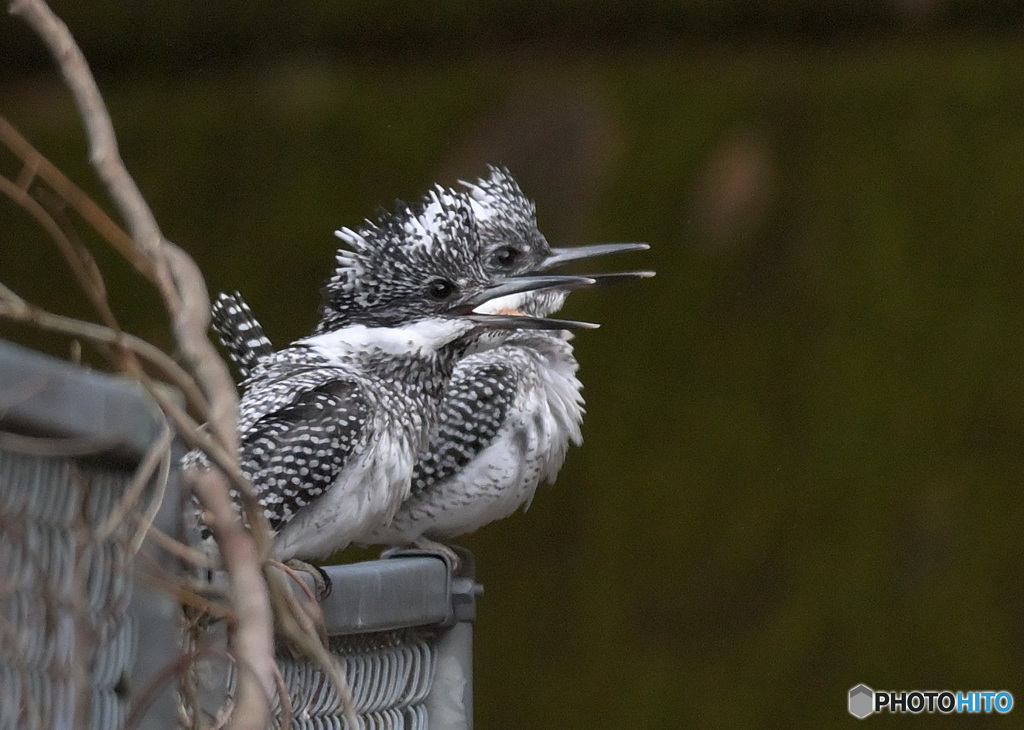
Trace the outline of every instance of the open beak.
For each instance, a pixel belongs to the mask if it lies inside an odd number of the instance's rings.
[[[592,287],[603,287],[643,279],[655,277],[655,271],[641,270],[640,271],[618,272],[595,274],[590,274],[585,277],[593,282]],[[518,304],[512,303],[501,309],[496,310],[490,313],[505,315],[520,315],[524,312],[518,307],[522,306],[522,301]]]
[[[601,274],[592,274],[587,277],[595,281],[594,286],[600,287],[642,279],[651,278],[655,276],[655,271],[643,270],[641,271],[621,272],[617,272]]]
[[[596,283],[594,278],[583,276],[544,275],[540,276],[527,276],[511,277],[485,289],[476,295],[453,306],[447,313],[453,315],[465,315],[472,314],[477,307],[491,300],[513,294],[549,289],[555,289],[571,291],[592,286]]]
[[[597,244],[574,247],[552,248],[550,253],[540,264],[537,270],[544,271],[557,267],[569,262],[597,257],[615,253],[644,250],[650,249],[647,243],[609,243],[607,244]]]
[[[504,314],[489,315],[485,314],[472,314],[463,316],[463,318],[476,323],[483,329],[522,329],[545,330],[572,330],[595,329],[600,326],[595,323],[518,315]]]

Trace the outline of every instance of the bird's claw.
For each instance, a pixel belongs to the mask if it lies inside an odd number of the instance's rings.
[[[461,566],[461,559],[456,551],[444,544],[421,536],[413,542],[414,547],[421,550],[438,553],[442,554],[450,563],[452,574],[457,574]]]
[[[295,571],[307,574],[311,577],[314,584],[314,594],[317,601],[321,602],[329,596],[332,590],[332,583],[328,575],[321,567],[296,559],[291,559],[283,563],[289,568]]]

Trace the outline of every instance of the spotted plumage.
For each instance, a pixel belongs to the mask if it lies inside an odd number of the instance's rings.
[[[315,332],[320,333],[353,323],[370,323],[381,326],[395,326],[422,316],[444,312],[450,303],[447,297],[433,297],[427,287],[432,282],[447,282],[458,292],[486,275],[474,254],[479,247],[479,228],[467,196],[437,187],[417,206],[402,205],[394,215],[383,213],[378,221],[365,221],[359,229],[341,228],[335,234],[350,250],[340,249],[336,256],[336,267],[322,291],[323,302]],[[438,241],[453,242],[445,247],[443,259],[438,257]],[[372,264],[379,259],[387,260],[387,267]]]
[[[580,383],[575,376],[577,367],[569,342],[556,335],[551,337],[519,338],[469,356],[460,361],[443,400],[437,428],[427,449],[420,456],[413,474],[413,490],[390,522],[373,533],[371,542],[389,544],[413,543],[423,537],[440,541],[473,531],[529,505],[540,482],[553,482],[565,458],[569,443],[580,446],[583,409]]]
[[[393,329],[357,326],[311,337],[260,361],[247,382],[240,410],[241,468],[257,488],[263,511],[276,535],[274,553],[281,558],[321,558],[338,549],[394,512],[408,492],[414,454],[423,442],[437,400],[451,369],[451,358],[442,344],[435,352],[413,351],[406,355],[394,353]],[[362,337],[382,335],[378,343]]]
[[[427,447],[419,456],[413,476],[413,491],[390,522],[373,533],[372,541],[387,544],[414,543],[420,539],[445,540],[471,531],[529,505],[541,480],[553,482],[564,461],[570,443],[582,444],[581,425],[584,412],[577,364],[567,333],[544,332],[487,334],[474,344],[475,351],[459,362],[441,405],[438,424]],[[488,271],[512,274],[541,270],[552,249],[537,227],[535,207],[505,168],[491,167],[487,177],[465,184],[480,230],[480,261]],[[540,316],[559,310],[569,292],[555,289],[509,296],[486,303],[484,310],[510,309]]]
[[[487,333],[473,341],[471,353],[458,362],[437,411],[437,421],[427,445],[418,454],[410,492],[392,520],[363,536],[365,543],[409,544],[422,538],[445,539],[473,530],[529,504],[540,480],[553,481],[565,458],[569,443],[580,445],[583,398],[568,332],[505,331]],[[522,274],[545,269],[560,257],[584,257],[571,249],[553,250],[537,228],[534,204],[527,199],[506,169],[490,168],[488,177],[465,185],[465,192],[434,189],[432,207],[463,195],[471,210],[478,234],[475,249],[467,253],[492,276]],[[543,317],[561,307],[568,292],[564,288],[514,294],[485,303],[478,311],[514,310]],[[349,305],[367,306],[366,298],[354,300],[349,291],[356,290],[366,273],[346,265],[328,284],[337,293],[327,301],[339,302],[346,296]],[[345,230],[338,235],[358,249],[359,234]],[[235,362],[249,360],[253,352],[228,350]],[[628,244],[601,247],[601,253],[644,246]],[[404,234],[417,237],[417,226],[403,225]],[[252,320],[244,325],[247,332],[259,331],[259,323]]]
[[[314,333],[275,354],[239,295],[224,297],[214,314],[230,354],[243,353],[242,368],[249,372],[239,409],[240,467],[253,484],[275,536],[273,553],[280,559],[317,559],[360,539],[389,520],[409,493],[415,457],[426,445],[447,382],[457,361],[483,332],[503,328],[559,328],[576,323],[480,315],[472,311],[491,297],[540,287],[589,285],[593,281],[577,277],[517,278],[489,273],[479,262],[479,229],[466,195],[436,188],[422,203],[338,234],[352,249],[339,252],[335,269],[325,288],[321,319]]]
[[[501,430],[516,396],[517,384],[516,370],[508,363],[492,362],[490,358],[484,358],[479,368],[469,367],[474,363],[468,357],[455,372],[446,390],[432,442],[435,448],[426,452],[416,466],[412,481],[412,496],[417,495],[457,473],[491,443]]]
[[[353,452],[365,448],[363,428],[370,413],[370,397],[361,391],[359,382],[343,370],[333,371],[329,365],[322,364],[309,372],[322,382],[299,390],[297,396],[286,405],[255,420],[246,431],[247,437],[242,446],[242,459],[252,482],[261,485],[261,501],[271,528],[276,530],[293,518],[298,510],[322,495],[332,484]],[[296,387],[295,378],[287,378],[289,387]],[[253,418],[251,409],[246,415]]]
[[[214,301],[211,308],[211,319],[214,324],[214,329],[225,349],[230,353],[241,378],[245,379],[261,360],[273,354],[273,347],[271,342],[265,335],[262,328],[255,319],[248,305],[237,292],[220,294]]]

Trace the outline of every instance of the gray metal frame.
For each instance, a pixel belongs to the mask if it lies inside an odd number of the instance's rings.
[[[381,560],[324,568],[334,588],[320,605],[332,648],[352,674],[352,683],[397,681],[402,668],[416,685],[402,689],[407,699],[415,694],[415,706],[388,710],[378,692],[369,702],[375,709],[363,718],[369,726],[430,727],[436,730],[467,730],[472,728],[472,623],[475,618],[475,602],[482,589],[475,581],[473,555],[461,551],[458,572],[444,554],[419,551],[388,551]],[[0,459],[24,458],[23,449],[44,443],[52,451],[71,465],[118,474],[116,484],[126,483],[166,425],[157,407],[137,383],[81,368],[0,340]],[[90,725],[98,730],[116,726],[103,718],[124,717],[132,702],[139,704],[133,726],[151,730],[174,727],[178,722],[176,689],[170,671],[182,653],[181,614],[177,602],[139,577],[151,560],[174,576],[184,568],[146,540],[141,549],[147,559],[127,560],[125,579],[129,581],[128,626],[116,641],[132,641],[132,647],[118,649],[130,663],[107,681],[116,683],[114,699],[123,706],[112,715],[92,710]],[[182,536],[182,500],[176,472],[180,447],[176,446],[171,470],[154,523],[165,535]],[[209,664],[202,679],[207,706],[215,710],[226,698],[229,670]],[[0,483],[0,552],[32,550],[14,542],[17,531],[3,532],[3,501],[27,487]],[[312,670],[299,659],[282,655],[278,660],[291,665],[298,695],[327,691],[313,685]],[[43,512],[69,492],[68,484],[52,480],[30,485]],[[12,607],[9,594],[0,589],[0,616],[46,613],[48,605]],[[25,658],[0,641],[0,673],[22,671]],[[54,700],[19,675],[17,693],[8,703],[35,691],[43,693],[31,701],[43,704]],[[8,709],[0,708],[0,727],[29,727]],[[343,727],[339,713],[309,720],[316,727]],[[0,561],[0,588],[10,576],[11,565]]]
[[[8,698],[0,712],[0,726],[10,719],[20,728],[79,719],[87,709],[91,728],[107,728],[118,718],[123,722],[134,698],[147,697],[147,709],[135,726],[143,728],[167,728],[174,717],[175,697],[173,682],[162,682],[159,673],[181,653],[177,635],[179,607],[175,601],[136,578],[133,571],[141,562],[137,555],[119,548],[117,533],[113,542],[93,542],[92,527],[111,513],[150,446],[166,428],[159,410],[138,384],[81,368],[0,340],[0,475],[0,502],[9,522],[0,525],[0,551],[14,551],[21,560],[0,564],[0,583],[21,586],[0,592],[0,610],[12,623],[22,643],[40,641],[48,646],[27,653],[20,647],[0,641],[0,665],[11,673],[6,679],[18,684],[17,696]],[[176,468],[170,470],[153,524],[170,536],[180,536],[180,503]],[[81,583],[54,598],[52,591],[36,591],[22,580],[30,570],[46,583],[62,560],[69,560]],[[127,604],[106,610],[102,620],[120,628],[106,642],[81,637],[98,602],[128,595]],[[36,614],[75,627],[70,653],[59,663],[50,645],[62,638],[32,619]],[[175,562],[146,542],[140,550],[172,575],[180,571]],[[74,709],[53,710],[52,690],[73,696]],[[87,594],[88,608],[75,610],[65,597]],[[141,500],[157,498],[151,482]],[[26,604],[24,613],[13,609],[14,603]],[[138,637],[145,636],[145,649],[140,651]],[[92,674],[82,678],[83,667]]]
[[[472,629],[476,614],[476,599],[484,590],[475,580],[475,564],[471,553],[457,548],[460,562],[457,573],[448,558],[443,554],[417,550],[392,550],[385,553],[383,560],[340,566],[327,566],[323,569],[332,582],[332,592],[321,604],[328,635],[350,635],[363,632],[430,626],[440,629],[436,646],[435,670],[425,704],[431,728],[443,730],[469,730],[473,727],[472,678]]]

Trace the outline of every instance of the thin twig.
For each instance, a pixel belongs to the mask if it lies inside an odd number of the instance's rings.
[[[165,419],[160,434],[150,445],[144,457],[137,467],[129,485],[104,522],[94,532],[94,539],[100,542],[106,541],[123,523],[129,512],[133,511],[144,490],[149,483],[158,465],[169,464],[171,443],[173,434]],[[167,470],[163,469],[163,478],[157,480],[156,501],[157,506],[162,498],[166,484]],[[133,540],[133,553],[138,551],[138,545],[134,544],[140,535],[144,538],[146,525],[153,520],[149,515]]]
[[[131,233],[135,248],[149,259],[153,266],[153,278],[170,315],[175,338],[187,367],[194,375],[211,404],[210,427],[218,441],[232,454],[237,453],[237,398],[229,372],[206,336],[209,320],[209,300],[201,274],[189,256],[164,238],[148,205],[120,158],[110,117],[87,63],[67,27],[50,9],[43,0],[9,0],[11,13],[22,17],[45,42],[55,59],[75,100],[85,127],[90,148],[90,161],[121,213]],[[269,667],[260,679],[270,686]]]
[[[40,0],[9,0],[10,11],[26,20],[49,47],[73,95],[86,129],[92,163],[132,234],[129,241],[107,216],[0,119],[0,137],[26,163],[18,182],[26,189],[38,174],[158,288],[166,306],[181,357],[208,402],[208,435],[156,387],[131,357],[123,366],[148,389],[185,441],[204,450],[216,467],[205,471],[191,470],[184,475],[205,509],[228,576],[228,597],[234,616],[231,640],[238,678],[229,720],[235,727],[264,728],[269,720],[269,699],[277,685],[277,670],[273,658],[272,607],[276,607],[286,636],[321,664],[341,695],[347,721],[357,727],[352,701],[339,665],[318,640],[307,615],[294,605],[297,601],[288,588],[264,573],[263,559],[269,554],[270,534],[253,489],[238,469],[237,398],[230,374],[206,336],[209,320],[209,301],[203,278],[189,255],[163,237],[153,215],[120,158],[110,118],[88,66],[65,24]],[[42,318],[51,328],[135,352],[146,349],[112,327],[105,328],[51,315]],[[39,312],[7,302],[0,313],[27,321],[37,321]],[[249,528],[239,518],[227,491],[230,483],[239,492]],[[203,401],[185,387],[190,403]]]
[[[316,597],[313,591],[304,579],[303,580],[296,569],[284,562],[275,559],[271,559],[267,562],[284,572],[299,589],[303,594],[307,600],[308,604],[316,607],[316,612],[306,611],[304,608],[305,613],[318,623],[318,634],[322,639],[326,640],[326,628],[323,614]]]
[[[144,686],[133,694],[133,698],[127,718],[124,724],[126,728],[136,727],[149,706],[155,699],[159,693],[160,689],[174,677],[179,675],[201,658],[208,656],[221,656],[228,658],[219,647],[211,646],[202,646],[181,654],[150,678]]]
[[[36,219],[56,243],[59,249],[69,263],[73,272],[108,328],[120,330],[107,304],[106,296],[102,286],[102,281],[97,282],[95,278],[99,273],[90,257],[87,262],[82,260],[81,253],[57,222],[39,202],[28,194],[28,190],[0,175],[0,192],[6,195]]]
[[[231,458],[237,460],[237,397],[229,372],[205,334],[209,321],[209,302],[201,276],[188,255],[165,240],[148,205],[120,158],[110,117],[87,63],[66,25],[53,13],[43,0],[8,0],[11,13],[22,17],[46,44],[59,67],[80,111],[89,142],[91,163],[126,222],[136,249],[152,262],[154,279],[170,316],[176,341],[187,366],[210,402],[210,427]],[[232,652],[240,668],[235,707],[231,721],[235,727],[264,730],[270,718],[268,699],[275,691],[273,625],[268,587],[260,570],[261,556],[252,535],[235,522],[226,480],[218,470],[210,470],[208,479],[201,474],[192,480],[195,492],[213,518],[212,525],[231,584],[231,602],[238,618],[230,637]],[[241,498],[250,514],[259,511],[248,493]],[[258,522],[252,525],[255,534],[262,528]]]
[[[140,381],[168,417],[187,447],[203,451],[214,465],[226,474],[232,488],[248,499],[252,503],[256,503],[256,494],[252,485],[244,476],[237,465],[220,445],[182,409],[151,381],[143,375]],[[249,524],[263,524],[265,529],[261,529],[260,534],[254,534],[253,538],[264,554],[269,553],[269,527],[266,527],[266,519],[260,511],[257,515],[246,515],[254,521]]]
[[[129,235],[109,217],[103,209],[27,141],[4,117],[0,114],[0,139],[25,165],[25,170],[45,181],[62,199],[66,201],[122,255],[137,270],[150,281],[154,281],[153,266],[149,259],[139,253]],[[32,178],[18,179],[27,188]]]
[[[193,380],[174,360],[161,350],[145,340],[121,331],[116,331],[101,325],[49,312],[29,303],[0,282],[0,317],[33,325],[43,329],[112,346],[123,346],[153,366],[174,385],[184,393],[190,405],[195,405],[201,408],[206,399],[197,389]]]
[[[138,727],[140,720],[156,697],[163,686],[188,669],[203,653],[203,649],[195,649],[179,655],[171,662],[162,667],[159,672],[152,676],[142,688],[132,694],[132,700],[127,718],[124,724],[126,728]]]
[[[300,606],[297,598],[287,586],[282,583],[283,579],[275,567],[268,564],[265,569],[267,583],[278,590],[271,590],[271,599],[275,601],[274,610],[281,633],[294,643],[301,652],[318,664],[335,689],[341,701],[343,714],[349,727],[355,728],[361,727],[355,711],[355,702],[343,670],[338,661],[317,638],[316,629],[311,618]]]
[[[288,689],[283,677],[278,669],[276,676],[277,687],[281,717],[278,726],[280,730],[292,730],[293,726],[293,708]]]
[[[217,564],[201,551],[189,547],[178,540],[168,535],[150,522],[147,529],[147,536],[155,542],[159,547],[183,561],[197,568],[208,570],[214,569]],[[132,519],[142,525],[145,518],[137,514],[131,514]]]
[[[207,616],[213,620],[223,620],[230,623],[235,620],[234,614],[223,603],[219,594],[209,597],[203,595],[202,590],[208,589],[208,585],[197,587],[165,576],[165,571],[152,556],[148,556],[143,552],[140,559],[146,563],[148,570],[139,572],[140,578],[155,589],[166,593],[176,600],[182,607],[193,609],[195,613]]]
[[[180,296],[179,305],[172,319],[175,337],[183,360],[188,370],[193,374],[207,396],[209,403],[207,422],[215,437],[233,458],[237,459],[238,449],[237,421],[238,415],[238,399],[233,380],[228,369],[207,336],[210,324],[210,301],[202,275],[192,258],[181,249],[168,241],[163,241],[166,257]]]
[[[270,720],[270,698],[276,690],[273,632],[273,623],[268,631],[253,631],[265,620],[273,617],[270,594],[260,568],[262,561],[254,541],[239,519],[226,487],[227,479],[218,469],[188,469],[183,476],[213,518],[208,523],[219,546],[224,567],[228,577],[230,602],[236,615],[233,633],[233,655],[239,668],[235,697],[235,710],[231,718],[234,725],[264,729]],[[269,663],[258,667],[248,663],[250,657],[262,660],[265,656]],[[256,671],[269,673],[270,685],[265,692],[261,674]]]
[[[173,451],[171,444],[171,431],[165,420],[163,425],[167,436],[167,445],[161,457],[160,471],[156,479],[156,486],[150,499],[148,507],[141,514],[133,512],[134,516],[140,517],[138,528],[130,541],[133,554],[138,552],[153,527],[153,523],[159,511],[166,493],[166,489],[170,478]]]
[[[176,302],[177,296],[167,271],[161,247],[162,236],[155,220],[139,189],[121,161],[111,119],[84,56],[67,27],[42,0],[10,0],[10,12],[26,21],[45,43],[54,57],[77,106],[85,127],[90,150],[90,161],[128,226],[135,248],[147,257],[153,265],[155,282],[167,302]]]
[[[0,448],[25,454],[54,457],[68,457],[85,456],[123,445],[120,441],[112,439],[99,439],[92,437],[42,437],[28,436],[12,432],[0,431]]]

